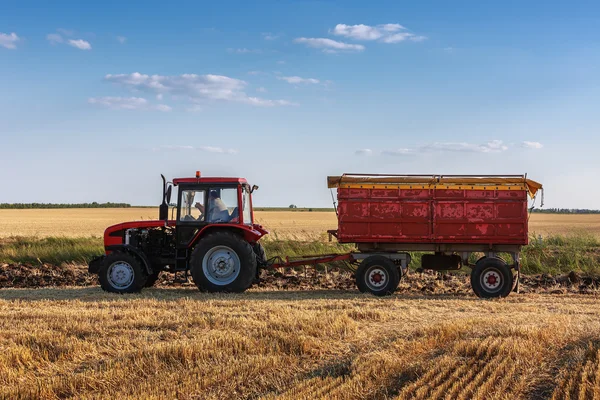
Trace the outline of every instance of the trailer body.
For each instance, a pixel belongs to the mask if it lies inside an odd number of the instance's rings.
[[[540,185],[523,177],[481,177],[401,176],[389,177],[345,175],[340,177],[329,177],[329,186],[337,188],[338,208],[338,229],[334,233],[340,243],[419,244],[527,245],[528,241],[528,218],[527,201],[528,193],[534,193]]]

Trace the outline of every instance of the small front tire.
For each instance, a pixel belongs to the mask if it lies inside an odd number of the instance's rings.
[[[378,296],[383,296],[392,294],[398,286],[400,279],[400,271],[396,264],[388,258],[381,256],[370,256],[361,262],[355,274],[357,287],[363,293],[368,292]]]
[[[123,252],[113,252],[104,258],[104,263],[99,272],[99,280],[102,289],[108,292],[115,293],[133,293],[141,291],[146,284],[148,275],[142,263],[135,257],[130,254]]]

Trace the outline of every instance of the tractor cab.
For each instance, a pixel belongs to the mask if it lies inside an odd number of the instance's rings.
[[[174,178],[171,184],[163,175],[163,191],[158,220],[125,222],[107,228],[104,235],[105,255],[96,258],[89,263],[89,272],[98,274],[101,285],[104,290],[117,293],[136,292],[155,283],[162,271],[177,273],[182,272],[186,278],[190,274],[201,291],[243,291],[249,287],[266,260],[264,250],[258,241],[269,232],[254,222],[252,206],[252,193],[259,187],[251,186],[242,178],[202,177],[197,170],[195,178]],[[171,205],[172,188],[177,187],[177,205]]]

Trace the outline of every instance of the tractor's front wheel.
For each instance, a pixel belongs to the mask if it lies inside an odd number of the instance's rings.
[[[117,293],[133,293],[141,291],[146,284],[148,275],[142,263],[135,257],[130,254],[123,252],[114,252],[106,256],[103,265],[99,272],[99,280],[102,289],[108,292]]]
[[[228,231],[220,231],[208,235],[200,239],[191,256],[190,265],[191,274],[196,285],[200,291],[213,292],[242,292],[250,287],[257,271],[257,260],[252,246],[242,238]]]

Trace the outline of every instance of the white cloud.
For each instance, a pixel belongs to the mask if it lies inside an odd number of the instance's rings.
[[[206,146],[200,146],[202,147],[198,147],[198,149],[203,151],[215,153],[238,154],[238,151],[234,149],[225,149],[220,147]]]
[[[262,52],[262,50],[258,49],[238,48],[234,49],[235,48],[229,48],[226,50],[230,53],[245,54],[253,53],[254,54],[261,54]]]
[[[405,32],[401,33],[399,33],[385,37],[381,40],[382,42],[387,43],[396,43],[408,40],[415,42],[420,42],[426,40],[426,36],[421,36],[415,35],[411,33]]]
[[[75,32],[72,30],[70,30],[62,28],[58,28],[57,31],[62,34],[66,36],[70,36],[74,35]]]
[[[252,76],[259,75],[263,72],[259,71],[248,71],[248,75],[254,75]]]
[[[269,41],[275,40],[279,38],[279,35],[277,35],[270,33],[262,33],[263,38],[266,40],[271,40]]]
[[[370,149],[358,149],[360,150],[356,150],[355,153],[357,155],[371,156],[373,153],[374,152]]]
[[[267,89],[263,87],[259,87],[255,90],[258,92],[262,93],[266,93],[267,91]]]
[[[463,142],[437,142],[421,147],[421,151],[442,151],[465,152],[477,152],[482,153],[501,152],[506,150],[509,148],[500,140],[493,140],[485,144],[475,144]]]
[[[383,24],[372,26],[361,24],[355,25],[337,24],[331,32],[335,35],[358,40],[369,41],[377,40],[386,43],[396,43],[407,40],[418,42],[425,40],[425,36],[418,35],[408,32],[403,32],[407,29],[399,24]]]
[[[365,46],[358,44],[353,44],[341,42],[326,38],[308,38],[302,37],[294,39],[294,42],[297,43],[305,44],[310,47],[315,48],[322,49],[322,51],[329,53],[336,53],[340,51],[363,51],[365,48]]]
[[[152,105],[145,98],[135,97],[117,97],[107,96],[105,97],[88,98],[88,103],[101,106],[115,110],[156,110],[166,112],[173,110],[170,106],[164,104]]]
[[[49,44],[55,45],[61,43],[65,42],[64,41],[63,37],[59,34],[56,33],[46,34],[46,39],[51,43]]]
[[[124,44],[126,42],[127,38],[123,36],[117,36],[116,38],[119,43]]]
[[[299,104],[285,100],[273,100],[263,99],[255,97],[249,97],[244,100],[245,103],[258,106],[272,107],[275,106],[296,106]]]
[[[414,153],[414,150],[406,148],[398,148],[400,149],[396,149],[384,150],[380,153],[384,155],[395,156],[402,156],[412,154]]]
[[[526,141],[522,142],[522,146],[526,148],[533,149],[541,149],[543,146],[544,145],[539,142]]]
[[[172,111],[172,107],[169,106],[164,104],[159,104],[153,107],[159,111],[165,112],[169,112]]]
[[[156,96],[157,100],[162,100],[163,98],[163,94],[157,94]]]
[[[278,66],[279,65],[283,65],[286,64],[286,61],[282,60],[281,60],[277,61]]]
[[[201,112],[203,110],[201,106],[196,104],[186,108],[186,111],[191,112]]]
[[[152,149],[155,151],[165,150],[166,151],[201,151],[213,153],[228,154],[237,154],[239,150],[228,148],[228,149],[220,147],[208,146],[203,146],[197,147],[186,145],[164,145]]]
[[[287,82],[291,84],[301,84],[305,83],[310,84],[317,84],[321,82],[317,79],[311,78],[303,78],[296,76],[291,76],[289,77],[277,77],[277,79],[286,81]]]
[[[80,39],[76,40],[71,39],[68,41],[69,45],[70,45],[77,48],[81,50],[91,50],[92,48],[90,43],[84,40]]]
[[[17,47],[17,43],[22,39],[15,33],[13,32],[9,34],[4,33],[0,33],[0,47],[3,47],[7,49],[16,49]]]
[[[131,74],[106,75],[105,80],[109,82],[113,82],[131,90],[147,92],[154,94],[167,94],[186,97],[192,102],[197,102],[201,100],[215,100],[237,102],[260,106],[276,106],[293,105],[295,104],[285,100],[269,100],[249,96],[243,91],[247,85],[245,81],[220,75],[209,74],[205,75],[187,74],[170,76],[156,75],[147,75],[136,72]]]

